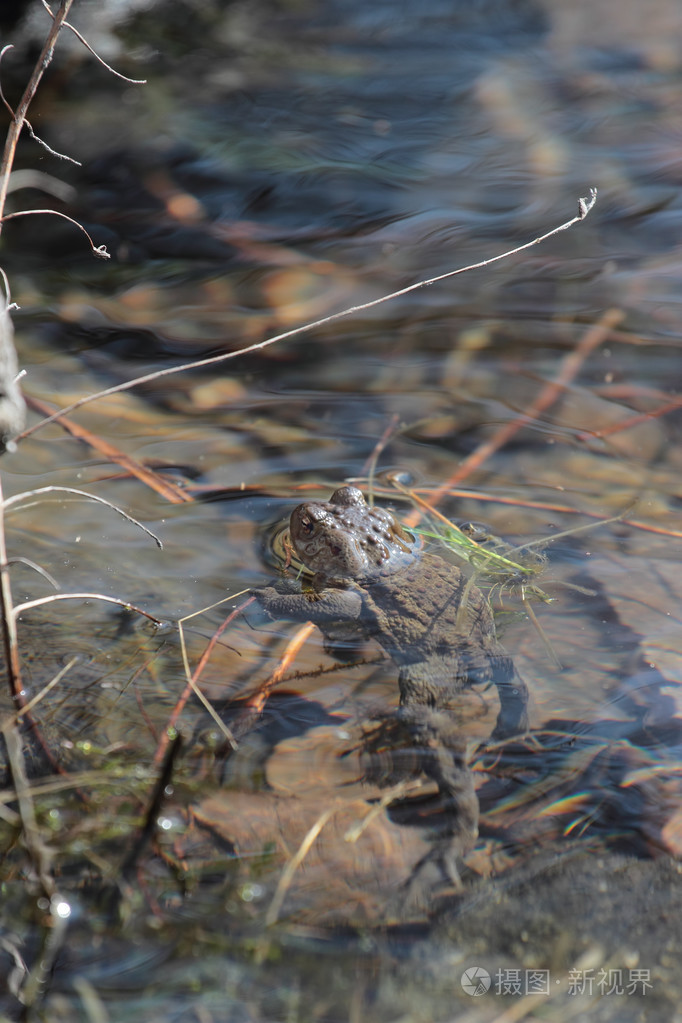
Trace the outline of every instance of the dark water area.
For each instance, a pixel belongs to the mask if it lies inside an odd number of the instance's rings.
[[[4,749],[0,811],[0,1019],[66,1021],[441,1020],[672,1020],[680,1014],[682,659],[680,573],[682,11],[677,0],[548,0],[260,2],[76,2],[69,17],[108,62],[145,86],[114,79],[65,34],[29,114],[36,134],[83,165],[61,162],[22,136],[7,210],[53,208],[79,221],[112,258],[97,261],[72,223],[41,215],[9,221],[3,229],[0,259],[19,309],[12,314],[29,413],[29,432],[2,461],[7,540],[18,625],[22,678],[34,725],[22,728],[26,791],[18,802],[16,754]],[[295,506],[353,481],[413,527],[429,527],[395,479],[456,522],[479,521],[517,568],[508,574],[475,571],[495,610],[498,634],[530,692],[529,734],[491,744],[498,704],[494,687],[477,689],[461,711],[461,729],[481,810],[478,840],[459,865],[462,886],[408,884],[432,846],[430,803],[391,798],[365,767],[374,729],[398,706],[398,669],[369,642],[350,665],[331,657],[317,629],[289,653],[300,624],[268,620],[244,591],[279,578],[269,539]],[[241,355],[239,350],[424,280],[516,248],[573,218],[593,187],[598,200],[586,219],[521,253]],[[16,105],[46,31],[48,16],[29,4],[26,18],[1,24],[3,93]],[[179,371],[83,404],[68,419],[30,431],[49,411],[160,369]],[[164,548],[112,509],[48,487],[75,488],[115,504],[159,536]],[[55,591],[34,562],[76,599],[34,604]],[[1,694],[0,725],[11,720],[11,697]],[[186,371],[185,363],[220,355],[230,358]],[[53,889],[50,902],[38,864],[43,854]],[[26,839],[27,797],[37,822]],[[186,691],[188,664],[201,695]]]

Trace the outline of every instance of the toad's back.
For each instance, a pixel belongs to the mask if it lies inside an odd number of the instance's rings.
[[[425,554],[394,574],[380,577],[366,584],[364,607],[364,631],[378,640],[400,667],[400,701],[442,706],[468,684],[492,682],[501,673],[513,672],[510,659],[496,639],[493,616],[487,601],[478,589],[470,584],[458,569],[436,555]]]

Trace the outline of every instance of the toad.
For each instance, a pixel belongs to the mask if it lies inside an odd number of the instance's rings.
[[[290,520],[291,543],[297,556],[312,576],[312,589],[305,593],[296,581],[286,576],[275,586],[253,591],[260,605],[272,618],[314,622],[322,631],[329,651],[338,655],[340,645],[361,637],[374,638],[398,665],[400,702],[397,718],[398,730],[409,735],[408,744],[416,753],[421,770],[435,781],[449,808],[449,835],[459,853],[472,844],[477,832],[478,806],[466,760],[466,745],[449,709],[463,690],[474,685],[496,684],[501,702],[493,738],[500,738],[522,732],[527,728],[527,689],[515,671],[512,660],[497,640],[491,607],[482,592],[457,568],[436,554],[421,552],[419,542],[385,509],[369,507],[357,487],[345,486],[335,491],[328,502],[310,501],[295,507]]]

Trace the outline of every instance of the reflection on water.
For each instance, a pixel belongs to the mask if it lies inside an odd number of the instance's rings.
[[[629,948],[649,919],[644,893],[655,876],[676,906],[673,867],[649,864],[653,854],[679,855],[679,529],[679,260],[680,16],[676,0],[579,2],[564,6],[544,1],[310,3],[297,6],[137,6],[126,25],[105,24],[99,5],[75,7],[126,69],[150,83],[140,90],[113,82],[72,53],[42,91],[41,132],[53,146],[82,158],[83,169],[49,166],[77,189],[64,211],[79,218],[114,257],[109,265],[92,261],[66,222],[32,217],[5,228],[3,261],[21,309],[15,317],[27,393],[58,405],[157,368],[240,347],[304,322],[518,245],[573,216],[578,197],[597,185],[600,200],[588,220],[530,252],[205,372],[178,374],[86,406],[71,417],[91,434],[45,428],[2,459],[7,494],[51,484],[87,488],[125,508],[162,536],[162,553],[111,513],[81,503],[37,504],[7,519],[9,553],[41,564],[66,591],[111,593],[171,622],[212,606],[184,625],[189,663],[196,667],[211,637],[244,597],[224,598],[274,576],[261,559],[262,531],[311,493],[325,500],[344,478],[365,480],[371,467],[404,470],[422,495],[455,478],[439,508],[457,520],[485,521],[492,532],[518,545],[611,515],[623,520],[551,543],[540,585],[553,602],[533,605],[544,641],[520,601],[503,592],[497,626],[532,694],[530,739],[475,752],[473,763],[483,809],[480,839],[464,870],[465,892],[439,901],[444,939],[432,949],[424,910],[401,914],[394,897],[427,843],[426,829],[396,824],[362,776],[363,729],[397,703],[396,670],[371,647],[353,668],[333,662],[314,633],[283,671],[283,692],[266,688],[293,630],[246,608],[224,628],[200,677],[217,719],[189,695],[180,720],[185,749],[151,816],[166,727],[186,683],[178,636],[91,600],[26,610],[19,623],[27,692],[35,697],[66,664],[69,672],[36,704],[36,719],[74,777],[42,780],[34,801],[61,889],[77,907],[45,995],[50,1019],[97,1018],[99,998],[110,1019],[344,1019],[449,1018],[460,1010],[481,1020],[514,1004],[500,994],[482,1008],[459,989],[469,940],[490,970],[542,964],[568,970],[598,934],[605,963],[627,945],[629,961],[654,970],[663,1019],[679,998],[656,931]],[[50,943],[9,793],[3,805],[3,1012],[14,1014],[23,961],[31,965]],[[611,905],[631,902],[606,930],[586,912],[604,880],[595,863],[618,878]],[[194,499],[179,505],[135,477],[112,444]],[[463,728],[473,747],[489,735],[495,697],[482,691]],[[15,602],[45,597],[52,585],[24,564],[12,567]],[[350,938],[346,925],[406,918],[422,928]],[[495,436],[558,378],[557,390],[499,446]],[[601,1001],[605,1020],[643,1011],[642,997]],[[377,494],[406,517],[412,509],[378,477]],[[286,870],[317,826],[319,836],[289,878]],[[11,202],[44,206],[46,197],[22,189]],[[588,905],[565,894],[584,876]],[[516,902],[524,869],[538,882]],[[615,860],[614,849],[644,857],[638,865]],[[27,143],[20,160],[32,168],[37,156]],[[371,816],[351,852],[347,837]],[[242,732],[235,755],[225,728]],[[463,460],[487,451],[464,477]]]

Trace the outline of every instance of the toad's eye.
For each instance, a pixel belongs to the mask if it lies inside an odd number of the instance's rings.
[[[300,518],[300,523],[301,531],[307,536],[311,536],[314,531],[314,524],[311,518],[305,516]]]

